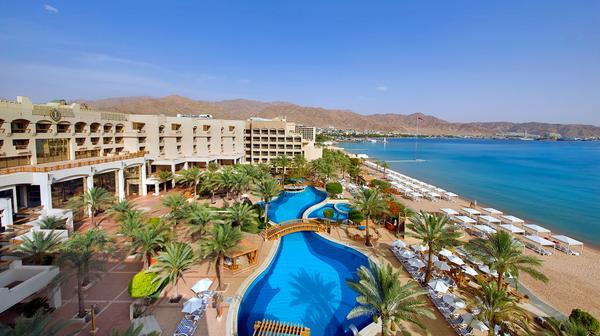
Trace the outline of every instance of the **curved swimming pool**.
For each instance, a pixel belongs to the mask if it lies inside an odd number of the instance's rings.
[[[352,335],[348,325],[353,324],[360,330],[373,320],[367,317],[347,320],[346,315],[356,304],[356,293],[346,285],[345,279],[357,280],[356,269],[362,265],[368,265],[368,258],[354,249],[337,244],[310,232],[299,232],[282,237],[277,253],[268,268],[256,278],[247,290],[240,304],[238,315],[238,336],[252,336],[254,321],[268,319],[301,324],[311,329],[311,335],[320,336],[331,336]]]
[[[327,219],[324,215],[324,210],[329,209],[334,210],[334,214],[331,220],[334,221],[339,220],[346,221],[348,218],[348,212],[352,209],[348,203],[328,203],[312,211],[308,216],[308,218],[316,218]]]
[[[281,192],[278,197],[269,203],[268,214],[268,218],[275,223],[279,223],[290,220],[302,218],[303,213],[310,207],[323,201],[327,198],[327,193],[319,190],[311,186],[307,186],[302,192]]]

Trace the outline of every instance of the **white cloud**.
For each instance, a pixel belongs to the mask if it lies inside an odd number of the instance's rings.
[[[44,7],[44,9],[48,12],[52,14],[56,14],[59,13],[59,10],[55,7],[51,5],[47,4],[45,4]]]
[[[388,91],[388,87],[386,86],[377,86],[375,89],[378,91],[384,92]]]

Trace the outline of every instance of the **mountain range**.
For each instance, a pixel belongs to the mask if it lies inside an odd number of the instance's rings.
[[[557,133],[565,137],[576,137],[581,138],[600,137],[600,127],[590,125],[568,124],[554,124],[534,122],[523,123],[501,122],[476,122],[466,123],[450,122],[428,115],[417,113],[407,115],[390,113],[365,115],[350,110],[330,109],[303,106],[287,102],[265,102],[243,99],[216,101],[207,101],[197,100],[175,95],[158,98],[144,96],[111,98],[96,100],[79,100],[80,103],[84,103],[93,108],[135,114],[163,114],[169,116],[174,116],[178,114],[212,114],[215,118],[228,119],[246,119],[250,117],[261,117],[265,118],[284,117],[290,121],[310,126],[325,127],[334,127],[338,129],[346,129],[380,131],[393,131],[410,134],[415,133],[418,121],[420,134],[439,135],[479,135],[488,136],[500,133],[512,132],[527,133],[531,135],[547,135],[551,133]]]

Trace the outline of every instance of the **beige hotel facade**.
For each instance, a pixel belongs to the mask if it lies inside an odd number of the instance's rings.
[[[85,216],[83,212],[76,214],[66,208],[67,201],[94,186],[107,189],[120,199],[159,193],[162,188],[155,174],[162,170],[170,170],[174,173],[195,166],[205,169],[211,161],[223,165],[265,163],[280,155],[293,156],[301,155],[310,161],[321,156],[322,150],[314,145],[314,128],[294,124],[282,119],[219,120],[207,115],[176,116],[128,114],[90,109],[83,105],[58,102],[34,104],[26,97],[19,96],[15,101],[0,100],[0,253],[0,294],[4,298],[0,304],[0,313],[37,292],[47,290],[53,306],[60,305],[60,290],[48,287],[58,271],[55,266],[38,266],[24,265],[11,254],[15,242],[37,230],[41,232],[40,220],[51,215],[65,219],[68,229],[60,234],[66,238],[73,229],[74,216]]]

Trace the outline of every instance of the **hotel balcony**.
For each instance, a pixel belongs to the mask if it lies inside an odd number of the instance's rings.
[[[8,268],[0,273],[0,297],[3,297],[0,301],[0,313],[5,311],[16,304],[24,300],[30,296],[44,289],[47,289],[53,280],[59,273],[59,268],[55,266],[26,266],[22,265],[21,261],[17,260],[12,262]]]
[[[23,166],[0,169],[0,174],[7,174],[29,172],[47,172],[64,169],[68,169],[100,164],[109,162],[125,160],[144,157],[145,153],[146,152],[140,151],[132,153],[125,153],[121,155],[115,155],[108,157],[97,157],[74,160],[54,162],[35,165],[36,166]],[[112,151],[112,148],[108,149]]]

